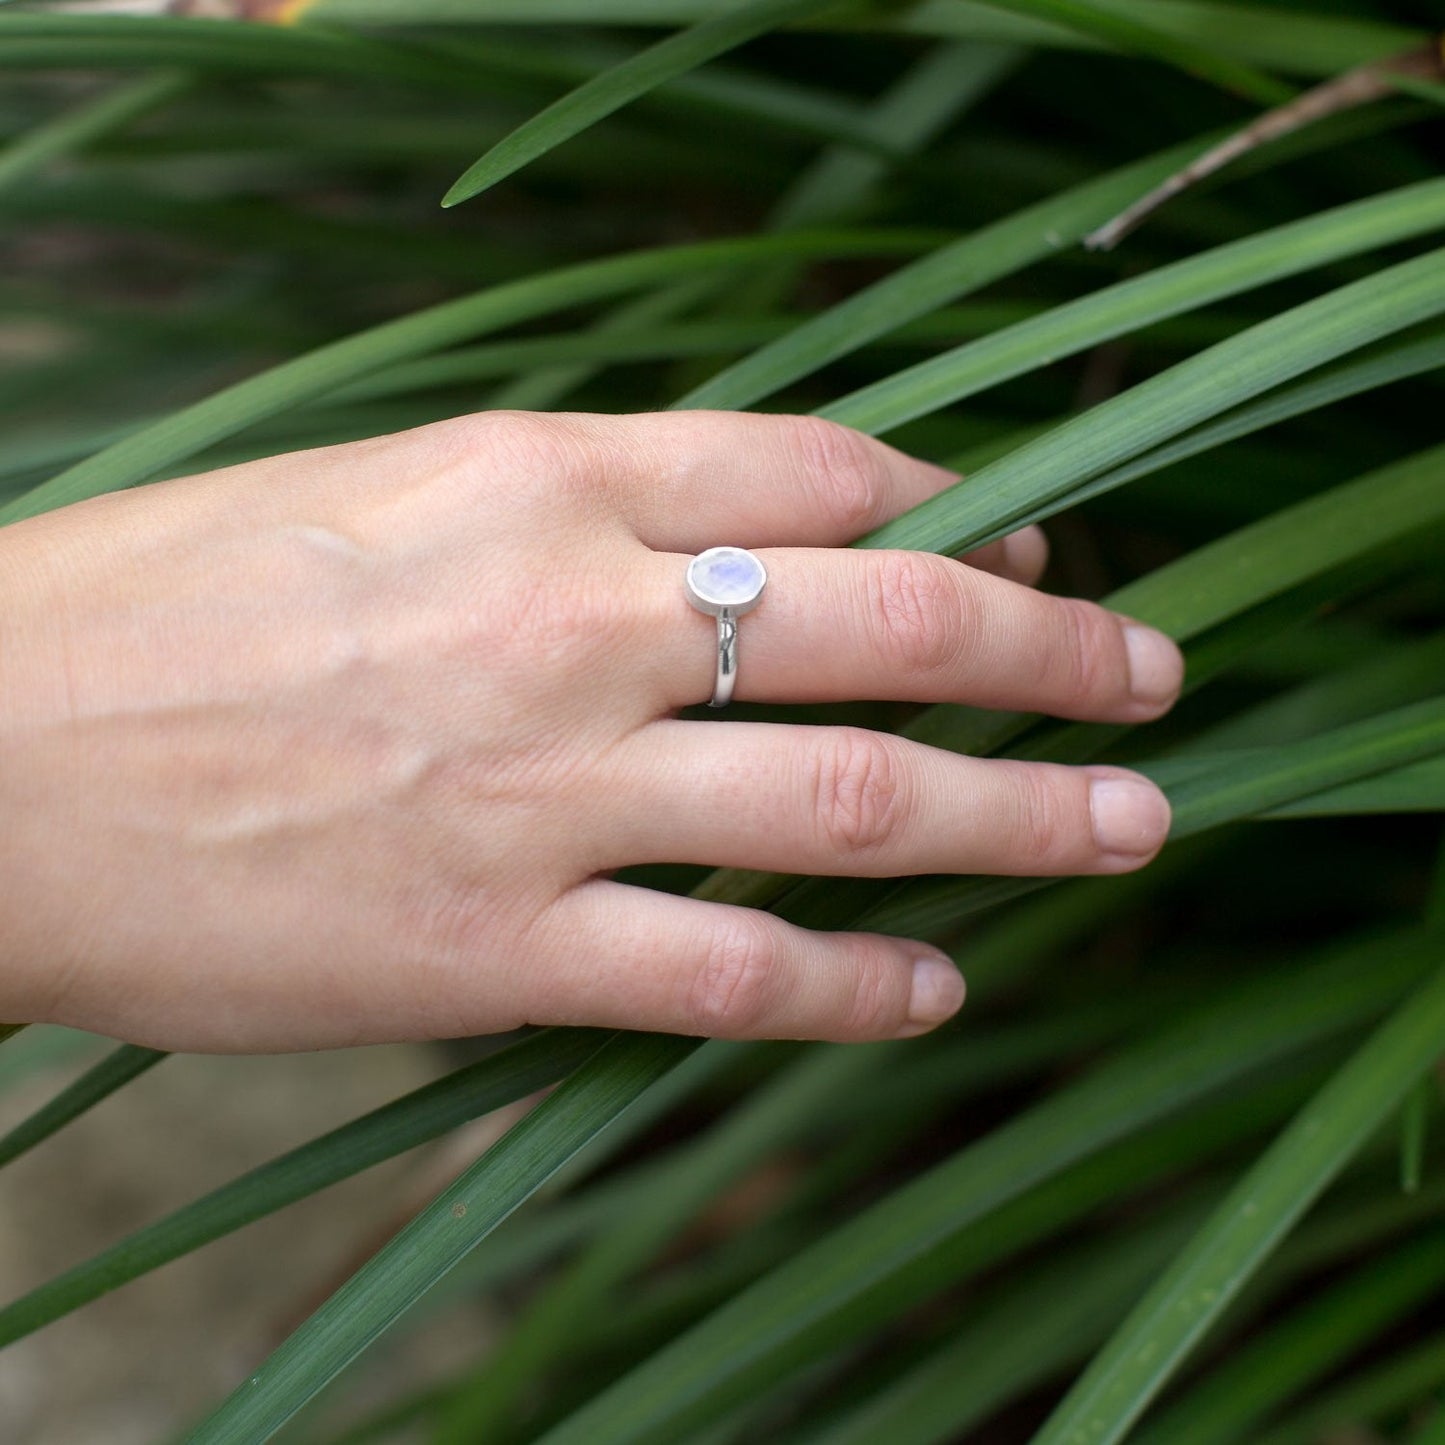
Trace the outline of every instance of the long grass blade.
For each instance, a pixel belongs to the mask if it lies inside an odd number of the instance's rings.
[[[1371,814],[1445,811],[1445,758],[1432,757],[1311,794],[1269,809],[1259,816],[1266,818],[1299,818]]]
[[[1301,1408],[1295,1415],[1258,1435],[1252,1445],[1314,1445],[1334,1433],[1405,1411],[1445,1387],[1445,1334],[1436,1334],[1414,1348],[1403,1349],[1379,1367],[1349,1379]]]
[[[581,264],[492,288],[420,311],[323,347],[225,389],[101,450],[0,510],[1,524],[146,480],[164,468],[247,427],[392,364],[410,360],[501,327],[657,283],[662,280],[765,259],[886,254],[924,249],[930,239],[917,233],[856,230],[754,237],[655,249]]]
[[[1086,0],[981,0],[990,6],[1053,23],[1128,53],[1138,54],[1157,59],[1241,96],[1271,106],[1280,104],[1293,97],[1293,90],[1252,67],[1238,63],[1210,47],[1159,28],[1135,12],[1090,3]]]
[[[901,1066],[907,1055],[886,1046],[817,1049],[749,1096],[693,1147],[682,1150],[646,1200],[640,1200],[635,1210],[589,1244],[562,1276],[544,1289],[510,1330],[473,1384],[454,1399],[444,1416],[433,1445],[467,1445],[503,1428],[509,1412],[548,1361],[562,1351],[606,1308],[615,1286],[659,1251],[684,1223],[742,1173],[799,1132],[834,1100],[860,1091],[886,1058]]]
[[[783,1445],[868,1445],[883,1439],[894,1445],[945,1445],[1000,1407],[1084,1360],[1207,1217],[1207,1209],[1192,1191],[1160,1217],[1106,1235],[1098,1246],[1040,1266],[1035,1272],[970,1305],[957,1327],[932,1355],[908,1369],[838,1421]],[[1238,1304],[1231,1321],[1238,1326],[1254,1318],[1306,1274],[1334,1266],[1400,1234],[1440,1207],[1438,1197],[1429,1211],[1406,1218],[1398,1208],[1353,1207],[1296,1237],[1273,1259],[1257,1287]],[[1425,1351],[1409,1370],[1379,1383],[1394,1391],[1445,1361],[1437,1344],[1433,1361]],[[1207,1188],[1211,1207],[1225,1191],[1210,1184]],[[1242,1108],[1240,1100],[1222,1100],[1221,1110]],[[1066,1293],[1058,1288],[1063,1271],[1071,1283]],[[1190,1121],[1191,1131],[1207,1121],[1194,1114]]]
[[[1069,246],[1144,188],[1166,175],[1200,146],[1200,140],[1174,147],[1058,194],[983,228],[884,278],[687,392],[673,404],[679,408],[743,409],[903,325]]]
[[[1170,1218],[1122,1238],[1110,1238],[1093,1250],[1073,1252],[1067,1263],[1068,1291],[1059,1291],[1060,1265],[1050,1262],[996,1299],[977,1300],[955,1334],[933,1354],[831,1426],[803,1434],[797,1445],[870,1445],[885,1440],[892,1445],[931,1445],[956,1439],[1027,1388],[1041,1384],[1082,1359],[1106,1336],[1109,1327],[1185,1241],[1198,1210],[1193,1208],[1182,1220]]]
[[[1365,60],[1385,56],[1429,38],[1423,31],[1370,19],[1288,10],[1261,4],[1192,3],[1188,0],[1115,0],[1110,11],[1250,63],[1299,74],[1331,74]],[[715,0],[297,0],[292,13],[303,21],[384,23],[590,24],[675,26],[693,23],[716,13]],[[925,0],[897,12],[890,6],[836,6],[810,23],[816,29],[927,35],[941,38],[994,40],[1072,49],[1097,44],[1077,29],[963,0]]]
[[[166,1052],[133,1045],[120,1045],[47,1103],[0,1138],[0,1168],[36,1146],[126,1084],[155,1066],[168,1056]]]
[[[395,37],[380,41],[340,28],[299,28],[217,23],[161,16],[14,13],[0,13],[0,70],[31,69],[180,69],[236,75],[332,77],[476,93],[479,71],[441,50],[412,46]]]
[[[1231,1357],[1152,1422],[1136,1432],[1137,1445],[1220,1445],[1254,1436],[1261,1421],[1274,1409],[1347,1359],[1438,1291],[1445,1280],[1445,1234],[1434,1230],[1351,1272],[1341,1281],[1289,1313],[1284,1320],[1233,1351]]]
[[[1324,212],[1187,258],[1049,310],[1036,317],[941,354],[828,404],[818,412],[866,431],[883,431],[932,413],[1034,369],[1180,313],[1304,271],[1438,229],[1445,221],[1445,182],[1428,182]]]
[[[1349,398],[1445,366],[1445,335],[1430,335],[1388,347],[1376,355],[1322,369],[1296,385],[1279,388],[1258,400],[1238,407],[1218,419],[1084,483],[1070,492],[1069,505],[1074,507],[1182,461],[1267,428]],[[991,529],[984,540],[993,540],[1018,527],[1047,518],[1058,509],[1051,502],[1026,513],[1012,523]]]
[[[127,126],[132,121],[159,108],[185,92],[192,82],[186,74],[160,73],[121,86],[34,129],[0,151],[0,192],[62,157],[72,155],[89,144]]]
[[[1129,614],[1137,607],[1140,615],[1179,639],[1195,637],[1244,610],[1332,568],[1369,555],[1416,534],[1428,534],[1445,519],[1445,448],[1444,444],[1386,466],[1272,514],[1189,553],[1109,594],[1108,606]]]
[[[1122,1437],[1271,1252],[1382,1121],[1394,1110],[1414,1080],[1445,1048],[1445,970],[1408,997],[1250,1171],[1126,1321],[1037,1434],[1032,1445],[1110,1445]]]
[[[365,1115],[259,1167],[135,1233],[0,1310],[0,1344],[9,1343],[137,1277],[273,1211],[440,1135],[475,1117],[522,1098],[566,1076],[598,1051],[608,1035],[582,1030],[545,1030]]]
[[[1445,752],[1445,696],[1393,710],[1378,717],[1279,746],[1233,751],[1217,756],[1134,762],[1130,766],[1160,783],[1172,808],[1171,841],[1195,836],[1212,828],[1256,817],[1288,803]],[[850,926],[922,937],[938,937],[974,912],[1053,885],[1051,879],[1027,877],[971,877],[913,880],[883,891],[861,917],[850,915]],[[809,882],[778,901],[777,912],[815,929],[841,926],[826,891]]]
[[[806,168],[770,211],[761,229],[773,232],[854,221],[865,214],[869,200],[893,158],[914,154],[935,130],[966,108],[1019,62],[1020,53],[1010,47],[937,46],[869,107],[861,122],[884,155],[866,153],[834,143]],[[648,328],[715,298],[728,283],[703,276],[623,304],[594,328],[600,341]],[[586,367],[572,366],[520,378],[488,399],[491,406],[549,410],[592,374]],[[795,264],[769,267],[764,282],[784,281],[783,287],[769,286],[767,301],[794,278]],[[745,304],[759,302],[755,289]],[[763,339],[737,349],[750,351]]]
[[[1361,1017],[1352,999],[1344,1015],[1333,1012],[1364,979],[1365,970],[1324,985],[1316,974],[1306,994],[1295,977],[1268,1001],[1235,997],[1216,1023],[1193,1019],[1188,1030],[1170,1029],[1093,1076],[1019,1116],[806,1249],[645,1361],[543,1437],[546,1445],[653,1445],[698,1425],[797,1367],[817,1340],[840,1343],[833,1322],[841,1315],[863,1328],[854,1306],[947,1237],[1085,1156],[1261,1065]],[[1383,967],[1401,967],[1415,979],[1436,960],[1436,943],[1424,937],[1372,951]]]
[[[449,189],[441,203],[448,208],[477,195],[540,156],[653,89],[766,32],[827,8],[835,0],[755,0],[665,39],[591,79],[525,123],[479,158]]]
[[[1401,329],[1445,312],[1445,249],[1406,261],[1281,313],[1153,377],[1039,438],[870,534],[860,545],[962,552],[975,544],[976,536],[1052,500],[1064,500],[1076,485],[1275,385]],[[846,421],[846,413],[836,408],[834,416]]]
[[[1184,836],[1261,812],[1284,802],[1445,752],[1445,695],[1440,695],[1302,740],[1277,746],[1145,763],[1140,766],[1170,786],[1171,804],[1175,811],[1174,836]]]
[[[302,1325],[235,1392],[187,1438],[198,1445],[251,1445],[267,1439],[431,1286],[657,1080],[699,1046],[700,1041],[661,1035],[616,1035],[385,1246]]]

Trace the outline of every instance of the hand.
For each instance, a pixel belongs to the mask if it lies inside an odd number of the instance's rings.
[[[807,932],[765,913],[629,887],[608,876],[626,863],[668,861],[838,875],[1107,873],[1137,868],[1157,852],[1168,827],[1168,805],[1153,784],[1123,769],[966,758],[868,730],[676,717],[712,693],[716,624],[689,605],[681,584],[688,556],[722,542],[758,549],[770,574],[765,600],[741,622],[737,698],[783,702],[853,699],[944,700],[1124,723],[1156,718],[1176,699],[1183,665],[1174,643],[1094,604],[1033,591],[1046,549],[1033,527],[958,562],[929,554],[841,548],[955,479],[842,427],[806,418],[692,412],[621,417],[491,413],[100,497],[0,530],[0,808],[0,1018],[59,1022],[170,1049],[265,1051],[486,1033],[529,1023],[616,1026],[709,1035],[863,1040],[924,1031],[958,1009],[963,982],[932,948],[876,935]]]

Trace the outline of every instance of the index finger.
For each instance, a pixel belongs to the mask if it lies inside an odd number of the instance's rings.
[[[575,414],[565,418],[599,451],[609,503],[637,538],[656,551],[693,554],[720,544],[743,546],[845,546],[960,481],[958,474],[914,457],[844,425],[815,416],[689,411],[650,413],[626,418]],[[1042,570],[1043,534],[1027,528],[1028,540],[1009,548],[994,544],[968,557],[973,565],[1011,575]]]

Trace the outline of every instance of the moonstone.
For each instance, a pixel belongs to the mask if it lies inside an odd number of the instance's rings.
[[[702,553],[693,559],[688,568],[688,578],[691,588],[701,599],[718,607],[739,608],[754,602],[761,593],[765,580],[765,574],[761,564],[751,553],[736,547],[716,547]]]

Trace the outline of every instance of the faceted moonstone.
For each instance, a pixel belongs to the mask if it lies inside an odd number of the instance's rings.
[[[764,584],[765,576],[759,561],[744,549],[731,547],[712,548],[695,558],[689,566],[689,579],[694,590],[705,599],[719,606],[734,607],[742,606],[755,600]]]

